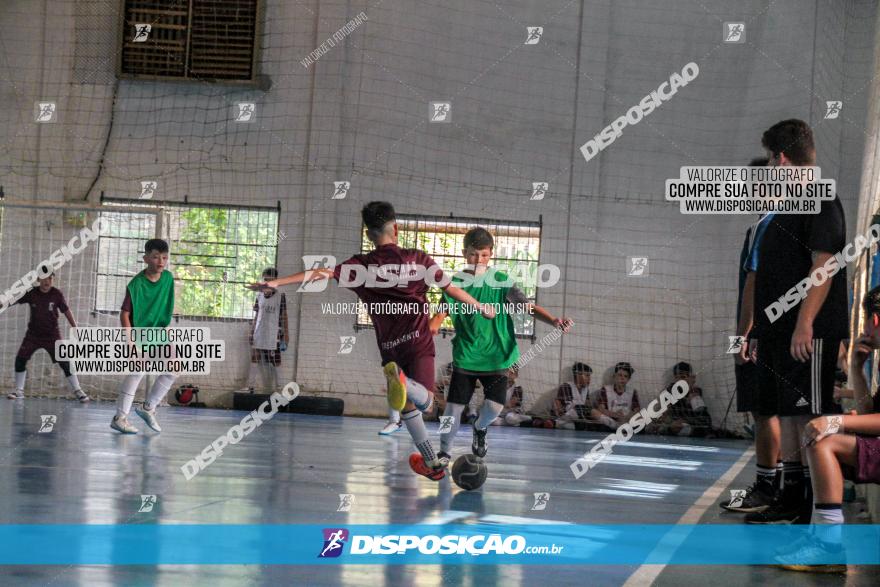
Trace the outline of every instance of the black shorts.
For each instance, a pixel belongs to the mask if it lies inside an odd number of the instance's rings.
[[[737,412],[743,413],[748,412],[753,412],[757,410],[757,370],[755,364],[750,361],[741,365],[735,365],[735,371],[737,402]]]
[[[462,371],[454,367],[449,386],[447,397],[448,402],[464,405],[468,405],[473,395],[477,380],[481,383],[486,398],[502,405],[506,404],[506,392],[509,385],[507,375],[503,373],[492,372],[480,373],[472,371]]]
[[[757,372],[758,385],[757,412],[762,416],[802,416],[840,413],[840,406],[833,401],[834,378],[840,340],[814,339],[812,356],[807,362],[801,363],[792,357],[790,351],[790,338],[780,340],[763,339],[758,343]]]

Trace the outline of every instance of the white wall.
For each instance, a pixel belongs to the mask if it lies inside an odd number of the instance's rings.
[[[521,379],[534,396],[558,384],[574,360],[585,360],[598,372],[629,359],[637,369],[633,383],[648,400],[665,384],[669,367],[680,359],[694,363],[714,416],[720,419],[733,392],[732,367],[723,347],[732,331],[739,250],[748,217],[684,216],[662,198],[663,182],[684,165],[740,165],[761,154],[760,133],[778,120],[799,116],[814,125],[823,175],[836,178],[852,232],[855,221],[876,8],[870,0],[746,2],[699,1],[546,3],[473,1],[410,3],[388,0],[375,7],[365,2],[266,2],[261,68],[274,82],[268,93],[213,85],[124,81],[113,87],[113,38],[118,2],[10,1],[0,17],[5,62],[0,63],[0,99],[13,106],[0,110],[0,182],[9,198],[71,201],[85,198],[103,156],[103,171],[88,196],[136,197],[140,179],[157,178],[165,200],[282,205],[280,270],[300,271],[302,254],[328,253],[342,259],[359,248],[360,206],[372,199],[390,199],[400,212],[543,221],[542,262],[563,266],[564,285],[539,293],[540,304],[576,320],[576,331],[529,363]],[[285,354],[285,374],[313,390],[344,398],[347,413],[383,413],[382,380],[372,332],[361,332],[354,352],[341,360],[336,354],[339,335],[353,333],[351,317],[320,317],[320,301],[352,300],[350,293],[333,289],[303,298],[291,293],[291,332],[298,332],[298,346]],[[700,66],[700,76],[589,163],[577,148],[691,60]],[[219,328],[241,358],[220,376],[201,382],[211,402],[224,404],[246,368],[244,325],[224,324]],[[370,19],[307,70],[299,61],[363,9]],[[38,127],[30,122],[34,99],[58,98],[62,122]],[[258,123],[238,126],[228,120],[232,104],[241,99],[258,102]],[[452,124],[428,124],[428,101],[452,100]],[[721,43],[723,21],[746,21],[746,44]],[[650,258],[649,277],[626,277],[625,257],[640,254]],[[328,199],[333,180],[352,180],[351,196],[341,202]],[[532,181],[550,181],[550,194],[540,203],[528,200]],[[844,101],[840,119],[823,120],[825,100]],[[527,26],[544,25],[544,36],[538,45],[524,45]],[[4,233],[1,251],[30,252]],[[450,358],[449,340],[438,340],[438,365]],[[103,149],[113,113],[108,149]]]

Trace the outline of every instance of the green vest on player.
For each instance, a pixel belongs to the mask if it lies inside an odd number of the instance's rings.
[[[469,275],[467,279],[472,279],[472,283],[466,286],[461,283],[465,278],[459,273],[452,278],[452,284],[461,288],[481,303],[493,304],[498,313],[493,320],[487,319],[467,308],[463,310],[463,305],[444,294],[444,302],[448,303],[456,334],[452,340],[454,365],[463,369],[480,372],[500,371],[508,368],[518,360],[520,355],[515,335],[515,331],[512,316],[504,309],[512,282],[506,273],[491,267],[482,275],[477,277]]]
[[[153,282],[148,279],[143,271],[137,274],[129,283],[127,287],[131,299],[132,307],[131,323],[133,327],[167,327],[171,322],[174,305],[174,278],[168,270],[162,272],[158,281]]]

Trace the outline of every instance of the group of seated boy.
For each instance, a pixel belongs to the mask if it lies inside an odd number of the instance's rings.
[[[572,381],[560,384],[550,406],[544,410],[536,409],[524,410],[524,389],[517,384],[518,370],[515,365],[508,370],[509,385],[504,408],[492,425],[570,429],[598,431],[615,430],[642,409],[637,390],[628,385],[635,370],[629,362],[619,362],[614,366],[611,384],[591,386],[593,371],[589,365],[578,361],[572,367]],[[683,436],[710,437],[715,434],[710,416],[702,396],[702,389],[696,386],[695,375],[690,364],[681,361],[673,367],[674,378],[669,387],[682,380],[688,383],[689,395],[670,405],[663,416],[646,426],[646,433]],[[440,375],[437,393],[438,409],[442,412],[447,367]],[[464,421],[476,417],[476,410],[469,406],[463,417]]]

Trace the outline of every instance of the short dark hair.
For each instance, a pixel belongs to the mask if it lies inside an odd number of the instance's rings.
[[[629,362],[618,362],[614,367],[613,373],[615,373],[620,370],[627,371],[630,377],[631,377],[635,371]]]
[[[775,124],[763,133],[762,140],[762,146],[769,150],[774,156],[784,153],[795,165],[805,165],[811,163],[815,148],[812,130],[806,122],[798,119],[788,119]]]
[[[877,286],[866,293],[863,299],[863,308],[868,317],[869,317],[875,314],[880,314],[880,286]]]
[[[273,267],[269,267],[265,269],[264,269],[262,273],[263,276],[267,276],[273,279],[278,277],[278,272],[277,268]]]
[[[572,367],[572,374],[583,373],[592,373],[592,370],[590,366],[582,362],[576,362]]]
[[[382,201],[375,201],[367,203],[363,208],[361,212],[363,224],[365,225],[369,239],[374,241],[381,233],[386,224],[390,221],[396,221],[396,213],[391,203]]]
[[[683,373],[691,374],[693,371],[691,365],[686,362],[682,361],[673,366],[673,372],[676,376]]]
[[[759,157],[753,159],[749,162],[749,166],[755,166],[766,167],[770,160],[766,157]]]
[[[469,230],[468,230],[463,239],[463,245],[465,249],[473,248],[478,250],[487,248],[494,249],[494,239],[489,231],[481,227],[475,227]]]
[[[144,248],[144,253],[149,254],[154,251],[161,253],[167,253],[169,250],[169,246],[166,240],[160,239],[151,239],[146,241]]]

